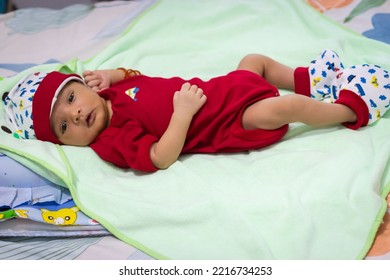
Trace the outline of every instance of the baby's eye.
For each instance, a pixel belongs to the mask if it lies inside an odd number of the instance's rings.
[[[68,102],[71,103],[74,101],[75,95],[74,97],[74,92],[71,92],[68,96]]]
[[[60,126],[60,130],[61,134],[64,134],[66,132],[67,126],[67,122],[65,121],[63,122],[62,122]]]

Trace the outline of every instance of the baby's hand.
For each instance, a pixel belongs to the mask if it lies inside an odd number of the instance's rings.
[[[182,86],[180,91],[176,91],[173,98],[174,106],[174,112],[183,116],[188,116],[192,118],[205,103],[208,98],[203,94],[203,90],[195,85],[191,85],[188,83],[184,83]]]
[[[109,87],[111,84],[111,78],[108,70],[95,70],[93,71],[87,70],[83,72],[83,76],[87,86],[94,90],[94,91],[98,92],[104,89]]]

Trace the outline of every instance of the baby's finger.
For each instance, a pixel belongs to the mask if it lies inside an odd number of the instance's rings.
[[[190,83],[187,82],[183,84],[181,88],[181,90],[189,90],[191,86]]]
[[[92,90],[96,92],[99,92],[101,89],[99,87],[95,86],[96,87],[91,87]]]
[[[196,91],[196,95],[202,96],[203,94],[203,90],[201,88],[197,88]]]
[[[99,79],[93,79],[95,80],[91,80],[87,82],[87,85],[92,88],[96,86],[99,86],[101,84],[101,80]]]
[[[83,70],[82,76],[85,78],[94,74],[93,73],[91,70],[85,70],[84,72]]]
[[[92,81],[97,79],[97,78],[96,76],[91,74],[91,75],[84,76],[84,80],[87,84]]]
[[[201,101],[202,107],[203,105],[203,103],[204,105],[207,100],[207,96],[203,94],[200,99]]]
[[[190,85],[189,91],[190,90],[192,92],[196,93],[197,89],[198,91],[198,86],[194,85]]]

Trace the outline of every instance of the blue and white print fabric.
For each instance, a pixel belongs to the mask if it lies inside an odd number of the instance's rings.
[[[26,139],[36,139],[35,135],[33,125],[32,102],[36,91],[39,85],[47,74],[43,72],[36,72],[28,75],[23,79],[18,82],[11,90],[6,98],[5,97],[4,103],[7,114],[7,120],[10,126],[13,127],[16,134],[19,138]]]
[[[15,218],[29,219],[35,221],[58,225],[96,225],[97,222],[84,214],[75,204],[68,189],[55,184],[37,174],[16,161],[5,155],[0,152],[0,222]]]
[[[337,54],[331,50],[324,50],[316,59],[312,61],[309,67],[309,71],[311,87],[311,97],[315,99],[332,103],[337,100],[339,95],[342,90],[349,90],[360,96],[367,106],[369,113],[369,118],[368,125],[374,122],[386,113],[390,106],[390,79],[389,72],[377,65],[371,64],[365,64],[353,66],[345,69]]]
[[[364,65],[353,66],[345,70],[337,75],[337,79],[332,83],[332,87],[335,87],[338,92],[342,90],[349,90],[359,95],[367,105],[369,112],[369,118],[368,125],[376,121],[386,113],[390,106],[390,80],[388,71],[385,70],[379,66],[370,64],[362,64]]]
[[[330,98],[332,91],[331,86],[332,82],[339,72],[344,69],[344,67],[340,60],[338,54],[330,50],[324,50],[315,60],[311,61],[309,68],[310,81],[311,85],[311,97],[317,100],[322,100]]]

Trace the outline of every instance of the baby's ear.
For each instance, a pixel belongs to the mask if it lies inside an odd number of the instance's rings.
[[[4,102],[9,93],[10,92],[4,92],[2,96],[2,101]]]

